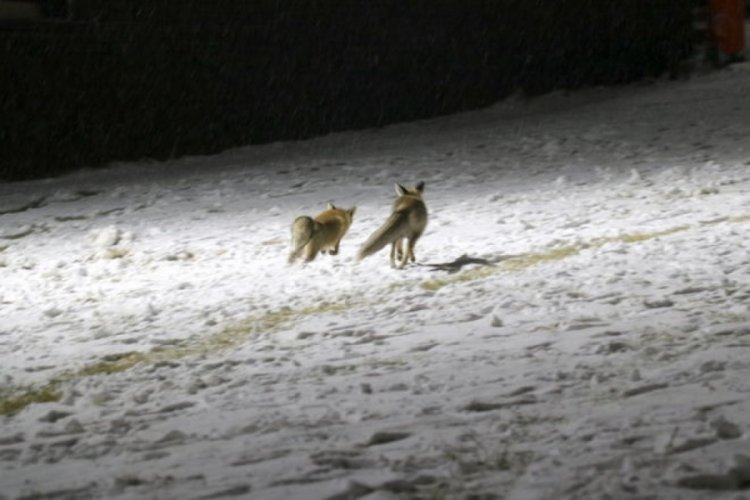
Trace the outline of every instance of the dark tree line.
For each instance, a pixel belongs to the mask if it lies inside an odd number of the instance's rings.
[[[532,1],[528,0],[263,0],[78,0],[68,21],[0,23],[0,118],[0,178],[19,179],[52,175],[72,168],[147,157],[160,159],[187,154],[212,153],[232,146],[276,140],[301,138],[337,130],[375,126],[485,106],[519,89],[533,96],[553,89],[628,82],[665,73],[691,53],[692,21],[689,3],[669,0],[631,0],[620,2],[593,0]]]

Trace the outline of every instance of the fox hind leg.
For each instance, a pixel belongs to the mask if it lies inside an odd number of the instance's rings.
[[[409,241],[406,237],[400,241],[399,255],[400,259],[398,267],[400,269],[404,267],[408,261],[410,252]]]
[[[413,264],[416,260],[414,250],[416,244],[421,235],[417,234],[418,235],[414,235],[409,239],[408,244],[408,258]]]
[[[290,264],[294,262],[297,258],[299,258],[302,253],[302,252],[305,247],[305,245],[300,245],[299,242],[293,242],[293,248],[289,255],[288,259],[288,263]]]
[[[333,248],[328,251],[328,254],[334,256],[332,255],[337,255],[339,252],[339,247],[341,239],[339,239],[335,244]]]
[[[315,259],[319,250],[317,247],[310,243],[308,243],[308,244],[305,248],[305,262],[310,262]]]
[[[396,262],[397,254],[399,254],[400,250],[400,239],[397,239],[391,243],[390,260],[390,264],[392,268],[396,268]]]

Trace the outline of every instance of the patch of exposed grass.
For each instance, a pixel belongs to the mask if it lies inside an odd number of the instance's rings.
[[[394,282],[389,284],[386,288],[387,292],[393,292],[402,289],[412,287],[415,285],[416,281],[414,280],[404,280],[402,281]]]
[[[20,411],[24,408],[35,403],[43,403],[59,401],[62,396],[62,393],[59,386],[59,382],[51,382],[39,388],[29,387],[15,390],[0,394],[0,416],[7,415],[12,415]]]
[[[321,314],[342,312],[360,304],[345,297],[341,302],[326,302],[313,306],[309,306],[297,309],[285,308],[260,315],[249,317],[216,333],[205,338],[190,346],[181,348],[180,352],[184,351],[188,354],[208,353],[233,348],[241,344],[254,334],[262,332],[268,333],[280,330],[284,325],[294,322],[301,318]]]
[[[688,230],[691,227],[686,225],[682,225],[664,230],[647,233],[630,233],[618,237],[612,238],[615,242],[636,243],[654,239],[660,237],[669,235]]]
[[[260,242],[260,244],[264,246],[281,245],[282,245],[288,242],[278,238],[274,238],[274,239],[265,240]]]
[[[148,352],[131,352],[127,353],[107,356],[100,361],[83,367],[70,376],[63,378],[80,378],[98,375],[109,375],[127,370],[138,364],[148,361],[150,357]]]
[[[582,244],[574,245],[555,247],[545,252],[522,255],[503,262],[498,270],[511,271],[519,271],[540,264],[562,260],[577,254],[589,246]]]
[[[278,331],[285,325],[312,315],[340,312],[366,304],[366,300],[344,296],[335,302],[327,302],[297,309],[285,308],[250,317],[195,342],[156,348],[150,351],[125,353],[106,356],[101,360],[72,371],[65,372],[47,384],[37,388],[29,387],[8,388],[0,392],[0,415],[12,415],[32,404],[58,401],[62,394],[60,387],[63,382],[98,375],[110,375],[126,371],[140,364],[149,364],[166,360],[176,360],[195,355],[215,353],[235,348],[257,333]],[[450,285],[482,279],[502,272],[519,271],[544,263],[559,261],[578,254],[585,249],[597,248],[614,242],[637,243],[688,230],[690,226],[684,225],[660,231],[631,233],[614,237],[597,238],[588,243],[555,247],[543,252],[524,254],[507,259],[496,266],[483,266],[444,278],[439,278],[421,282],[406,280],[388,285],[387,292],[419,285],[422,289],[434,291]],[[729,218],[731,222],[750,222],[750,214]],[[8,245],[0,245],[0,252],[7,249]],[[269,239],[268,244],[277,243]]]
[[[497,267],[480,267],[449,277],[430,280],[419,284],[423,289],[434,291],[449,285],[481,279],[503,272],[520,271],[540,264],[558,261],[579,254],[582,250],[602,247],[606,244],[619,242],[631,244],[658,238],[687,230],[691,226],[684,225],[660,231],[631,233],[613,237],[598,238],[586,243],[555,247],[543,252],[524,254],[510,258],[501,262]]]
[[[194,355],[215,353],[234,348],[240,345],[253,335],[259,332],[272,332],[281,329],[285,324],[293,322],[302,317],[331,312],[340,312],[353,306],[348,303],[323,303],[316,306],[310,306],[298,309],[283,309],[249,317],[233,325],[227,326],[218,332],[191,343],[184,343],[176,345],[156,348],[150,351],[142,352],[133,352],[107,356],[100,361],[82,368],[66,378],[78,378],[96,375],[107,375],[125,371],[139,364],[170,360],[176,360]]]
[[[84,366],[80,369],[64,372],[47,384],[38,388],[30,387],[21,387],[9,388],[0,392],[0,415],[12,415],[32,404],[58,401],[61,396],[60,385],[65,382],[93,376],[110,375],[126,371],[139,364],[150,364],[167,360],[178,360],[189,356],[212,353],[216,353],[234,348],[240,345],[256,332],[270,332],[277,331],[287,324],[307,316],[332,312],[340,312],[351,308],[356,303],[348,302],[325,302],[315,306],[310,306],[298,309],[282,309],[247,318],[239,323],[227,327],[216,333],[194,342],[156,348],[149,351],[119,353],[105,356],[100,360]]]
[[[97,375],[108,375],[125,371],[139,364],[146,364],[168,360],[177,360],[190,356],[220,352],[234,348],[240,345],[253,335],[259,332],[272,332],[281,329],[284,325],[292,322],[302,317],[331,312],[340,312],[352,307],[351,303],[330,303],[326,302],[316,306],[310,306],[298,309],[283,309],[249,317],[233,325],[228,326],[218,332],[194,342],[156,348],[150,351],[140,352],[132,352],[106,356],[102,360],[86,366],[77,371],[63,375],[61,379],[75,379]]]
[[[469,270],[453,276],[426,281],[420,284],[422,288],[433,291],[452,284],[467,282],[485,278],[502,272],[515,271],[519,271],[541,263],[551,262],[561,260],[579,253],[583,249],[589,246],[581,244],[566,246],[556,247],[545,252],[525,254],[508,259],[504,261],[499,265],[494,267],[481,267]]]
[[[9,248],[9,245],[0,245],[0,254]]]
[[[454,275],[444,278],[439,278],[420,283],[420,286],[424,289],[434,291],[451,284],[473,281],[487,277],[498,272],[498,268],[492,267],[479,267]]]

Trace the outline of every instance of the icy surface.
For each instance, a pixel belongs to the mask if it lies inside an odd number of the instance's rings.
[[[0,391],[4,405],[19,401],[18,411],[0,417],[0,498],[135,498],[379,499],[738,498],[750,484],[750,101],[750,65],[736,65],[727,70],[689,80],[547,96],[528,102],[512,99],[483,111],[300,142],[243,148],[210,157],[193,157],[161,165],[145,162],[77,173],[58,179],[0,185]],[[389,213],[395,181],[409,186],[423,179],[431,222],[416,249],[418,264],[397,271],[388,266],[387,249],[356,264],[355,250]],[[321,255],[308,266],[286,266],[290,225],[295,216],[320,212],[328,201],[358,210],[338,256]]]

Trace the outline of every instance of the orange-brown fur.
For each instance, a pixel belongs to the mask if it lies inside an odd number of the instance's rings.
[[[292,263],[304,252],[304,262],[313,261],[319,252],[327,250],[330,255],[338,254],[340,242],[351,225],[356,208],[346,209],[338,208],[329,203],[328,208],[313,218],[306,216],[297,217],[292,226],[292,249],[287,262]]]

